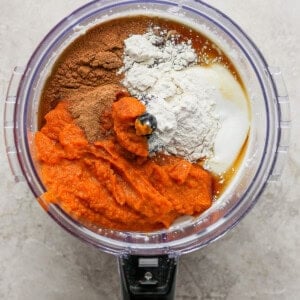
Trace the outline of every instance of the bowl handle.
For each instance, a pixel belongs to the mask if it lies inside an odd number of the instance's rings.
[[[281,70],[277,67],[272,67],[268,66],[268,71],[270,75],[270,79],[274,87],[275,93],[275,103],[277,103],[279,114],[279,128],[278,128],[280,136],[276,151],[276,160],[273,166],[272,171],[268,180],[270,182],[277,182],[280,178],[282,174],[284,167],[286,163],[290,141],[291,119],[290,110],[290,103],[285,83],[282,74]]]
[[[177,268],[178,260],[178,256],[162,255],[153,256],[131,255],[124,255],[118,258],[119,271],[121,279],[122,295],[124,300],[140,300],[145,299],[170,300],[174,299]]]
[[[25,181],[18,159],[18,150],[16,146],[15,139],[19,138],[15,134],[16,123],[15,116],[15,112],[17,101],[18,88],[23,76],[25,68],[23,67],[15,67],[11,76],[6,96],[5,104],[4,109],[4,135],[6,151],[10,167],[13,174],[16,182],[20,182]]]

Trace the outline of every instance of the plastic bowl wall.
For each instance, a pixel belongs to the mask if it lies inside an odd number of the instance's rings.
[[[273,170],[280,138],[280,117],[277,96],[272,77],[265,61],[259,51],[242,30],[225,15],[204,3],[196,1],[180,1],[180,5],[174,1],[116,1],[94,1],[74,12],[57,25],[45,38],[38,47],[29,61],[19,86],[14,113],[14,141],[17,151],[17,161],[32,191],[42,205],[54,220],[71,233],[81,239],[109,253],[118,254],[125,252],[143,254],[186,253],[200,248],[221,236],[238,222],[256,202]],[[142,14],[163,16],[181,21],[204,33],[218,44],[233,61],[245,84],[249,97],[251,109],[251,128],[247,150],[242,164],[236,176],[219,200],[208,210],[192,222],[182,223],[167,230],[150,233],[123,232],[98,228],[88,228],[74,220],[55,205],[47,206],[42,196],[45,190],[38,172],[38,166],[35,162],[32,144],[32,137],[37,128],[37,114],[40,96],[44,83],[57,57],[69,43],[88,28],[107,20],[130,14],[138,15]]]

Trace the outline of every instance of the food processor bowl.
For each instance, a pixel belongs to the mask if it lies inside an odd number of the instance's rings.
[[[169,283],[174,282],[177,256],[196,250],[219,238],[239,222],[256,202],[268,182],[279,179],[288,147],[290,118],[288,96],[279,69],[268,66],[260,51],[238,25],[221,12],[201,1],[113,1],[107,0],[90,2],[65,18],[50,31],[36,49],[25,68],[16,67],[13,73],[7,95],[4,120],[6,149],[11,168],[17,181],[26,181],[41,205],[55,221],[69,232],[82,240],[95,246],[104,251],[121,257],[120,262],[121,275],[124,280],[124,298],[127,292],[140,294],[141,290],[134,290],[130,279],[137,267],[145,271],[150,268],[153,274],[155,268],[163,266],[170,271],[167,277]],[[236,174],[226,189],[212,207],[198,217],[191,220],[179,222],[168,229],[148,233],[140,232],[127,232],[95,227],[88,227],[69,216],[57,205],[49,204],[44,200],[43,195],[46,189],[39,175],[39,168],[35,158],[33,143],[33,137],[38,128],[38,110],[41,93],[46,80],[57,58],[70,43],[89,28],[111,19],[131,15],[161,16],[184,23],[201,32],[217,44],[233,62],[241,77],[249,97],[249,106],[251,125],[244,157]],[[148,296],[153,279],[148,273]],[[169,288],[169,295],[173,294]]]

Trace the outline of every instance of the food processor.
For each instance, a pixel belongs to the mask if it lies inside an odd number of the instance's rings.
[[[175,281],[179,256],[199,249],[220,238],[240,221],[257,201],[266,185],[280,178],[288,148],[290,120],[288,95],[279,69],[268,65],[259,50],[239,26],[221,12],[201,1],[124,1],[103,0],[90,2],[65,18],[50,31],[34,52],[25,68],[16,67],[11,78],[5,103],[4,120],[6,151],[16,182],[25,181],[43,208],[57,223],[71,234],[103,251],[118,257],[123,299],[174,299]],[[168,229],[152,232],[130,232],[87,226],[74,219],[63,211],[58,205],[47,203],[42,196],[46,190],[40,177],[33,146],[33,137],[38,128],[38,111],[41,92],[45,82],[57,58],[70,43],[89,28],[111,19],[132,15],[160,16],[176,20],[194,28],[207,36],[220,47],[233,62],[241,77],[248,95],[251,123],[245,155],[236,174],[217,201],[206,211],[198,217],[177,222]]]

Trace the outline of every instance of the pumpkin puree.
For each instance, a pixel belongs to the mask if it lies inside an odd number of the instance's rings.
[[[210,207],[212,203],[212,176],[196,164],[192,164],[181,158],[157,153],[154,157],[148,157],[147,137],[135,134],[135,119],[145,112],[145,106],[136,99],[129,97],[124,97],[112,104],[113,135],[105,139],[92,143],[88,142],[82,129],[76,125],[68,110],[69,103],[65,101],[61,102],[45,116],[46,123],[35,136],[35,141],[37,156],[40,163],[41,176],[47,189],[44,197],[48,202],[57,204],[69,214],[87,225],[93,225],[120,230],[143,231],[150,231],[169,227],[174,220],[183,215],[197,215]]]

